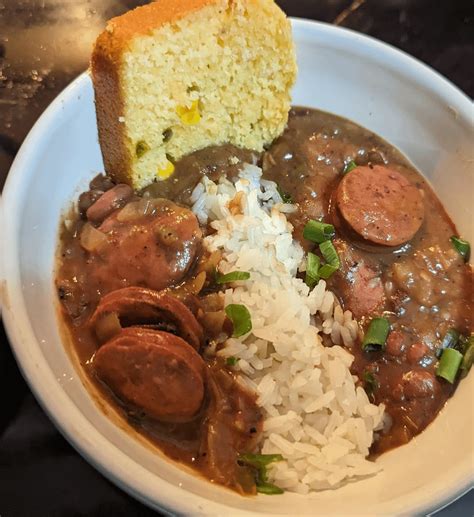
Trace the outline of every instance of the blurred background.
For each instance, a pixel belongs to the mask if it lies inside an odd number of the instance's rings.
[[[0,191],[3,186],[10,166],[22,142],[37,118],[58,93],[79,74],[87,69],[92,43],[108,19],[147,2],[128,0],[0,0]],[[148,516],[156,515],[113,486],[84,461],[58,433],[37,404],[23,380],[11,353],[3,328],[0,324],[0,517],[25,516]],[[288,15],[312,19],[343,26],[375,37],[399,48],[425,62],[450,80],[469,97],[474,97],[474,1],[467,0],[276,0]],[[439,517],[474,516],[474,490],[460,500],[438,513]]]

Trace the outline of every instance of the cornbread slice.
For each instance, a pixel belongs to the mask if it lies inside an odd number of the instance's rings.
[[[260,151],[284,130],[290,105],[290,89],[296,77],[296,64],[290,24],[284,14],[272,0],[159,0],[110,20],[96,41],[91,63],[100,143],[107,173],[119,181],[128,183],[138,190],[155,181],[168,178],[174,170],[173,162],[185,154],[207,146],[228,142],[241,147]]]

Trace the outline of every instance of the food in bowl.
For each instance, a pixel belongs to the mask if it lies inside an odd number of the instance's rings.
[[[422,176],[388,143],[353,123],[315,110],[292,108],[286,130],[262,153],[224,143],[193,152],[174,162],[174,174],[137,192],[109,176],[98,176],[79,200],[78,211],[67,216],[61,238],[57,284],[65,321],[84,370],[104,398],[167,455],[189,465],[213,481],[246,493],[279,493],[284,489],[300,492],[337,486],[345,480],[377,472],[377,465],[367,459],[408,441],[434,418],[473,359],[470,312],[471,269],[465,262],[468,249]]]

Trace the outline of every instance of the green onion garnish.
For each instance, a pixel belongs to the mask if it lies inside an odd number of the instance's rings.
[[[333,225],[325,223],[320,221],[314,220],[310,220],[305,226],[303,232],[303,237],[306,239],[319,244],[329,240],[335,235],[335,230]]]
[[[273,484],[266,482],[257,482],[256,485],[257,492],[268,495],[275,495],[284,493],[284,490],[277,486]]]
[[[267,466],[272,463],[285,460],[281,454],[243,454],[238,457],[238,462],[251,467],[256,470],[256,484],[257,492],[269,495],[281,494],[285,491],[279,487],[267,481]]]
[[[362,349],[368,351],[372,351],[384,348],[386,340],[390,330],[390,323],[386,318],[380,317],[372,319],[363,340],[362,345]]]
[[[379,384],[373,373],[367,370],[365,370],[362,375],[362,379],[364,384],[364,389],[368,395],[373,395],[374,391],[379,387]]]
[[[344,175],[350,172],[356,168],[357,166],[357,164],[352,160],[347,164],[346,164],[343,170],[343,175]]]
[[[229,366],[235,366],[237,364],[238,360],[236,357],[232,356],[231,356],[226,359],[226,364]]]
[[[259,468],[263,466],[266,466],[274,462],[283,461],[284,459],[281,454],[254,454],[248,453],[250,454],[241,454],[239,457],[239,461],[246,464],[254,467]]]
[[[305,279],[305,283],[312,289],[318,282],[320,277],[318,273],[320,265],[320,258],[316,255],[314,253],[308,252],[307,257],[307,261]]]
[[[453,235],[450,239],[451,242],[453,246],[458,252],[464,260],[466,262],[468,262],[470,257],[470,243],[467,241],[457,236]]]
[[[287,204],[291,204],[293,202],[292,198],[290,194],[284,192],[278,184],[276,188],[276,189],[282,199],[283,203]]]
[[[248,310],[244,305],[238,304],[230,304],[225,307],[225,311],[226,315],[230,318],[233,324],[233,337],[239,337],[249,332],[252,328],[251,316]]]
[[[472,335],[467,339],[465,344],[463,354],[464,352],[463,359],[461,365],[461,369],[462,371],[461,376],[464,377],[467,375],[474,361],[474,335],[470,334]]]
[[[340,260],[337,252],[332,242],[330,241],[327,241],[320,243],[319,248],[321,252],[322,256],[323,256],[327,263],[333,266],[338,269],[340,266]]]
[[[234,271],[226,274],[222,274],[216,271],[215,279],[217,284],[223,284],[236,281],[243,280],[248,280],[250,277],[250,273],[241,271]]]
[[[324,264],[319,270],[319,274],[320,278],[327,279],[336,271],[339,269],[339,268],[330,264]]]
[[[459,368],[463,359],[463,355],[459,351],[452,348],[447,348],[443,350],[436,372],[436,375],[443,378],[452,384],[456,377]]]
[[[441,355],[443,350],[447,348],[456,348],[460,338],[460,333],[456,329],[452,328],[446,332],[441,344],[436,353],[436,356],[439,358]]]

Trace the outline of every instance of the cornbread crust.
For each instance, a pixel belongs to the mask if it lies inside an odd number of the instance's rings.
[[[122,15],[109,20],[105,29],[96,40],[91,59],[91,72],[94,85],[99,139],[103,157],[105,169],[117,182],[131,183],[130,172],[131,165],[130,154],[127,150],[129,146],[121,118],[124,111],[124,102],[119,71],[121,67],[123,53],[127,48],[129,41],[138,34],[144,34],[165,24],[179,19],[207,5],[214,4],[216,0],[160,0],[156,2],[138,7]]]

